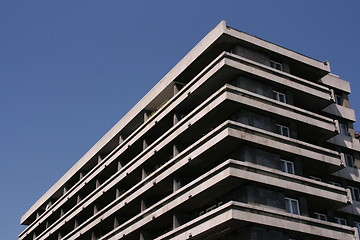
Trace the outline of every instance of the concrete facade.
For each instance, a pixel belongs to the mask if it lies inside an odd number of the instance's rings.
[[[286,240],[359,239],[360,221],[360,158],[360,143],[353,130],[354,112],[350,107],[348,96],[351,92],[349,83],[330,73],[330,63],[316,60],[229,27],[223,21],[209,33],[102,138],[51,188],[24,214],[20,222],[28,227],[18,236],[20,240],[58,240],[62,239],[97,240],[114,239],[134,240],[172,239],[257,240],[277,239]]]

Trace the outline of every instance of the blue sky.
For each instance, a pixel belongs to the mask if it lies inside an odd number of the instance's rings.
[[[0,222],[1,239],[13,240],[25,228],[19,225],[20,216],[43,194],[84,154],[158,81],[208,32],[224,19],[230,26],[322,61],[330,60],[332,72],[351,83],[353,92],[351,99],[353,109],[360,109],[359,57],[360,53],[360,0],[337,1],[333,0],[301,1],[280,0],[276,1],[239,0],[235,1],[123,1],[66,0],[42,1],[0,0],[0,7],[0,149],[1,156],[0,179],[0,204],[2,215]],[[360,124],[355,124],[356,131],[360,131]]]

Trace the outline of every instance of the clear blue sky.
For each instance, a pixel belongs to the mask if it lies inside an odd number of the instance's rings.
[[[321,0],[290,1],[286,0],[270,1],[245,0],[241,1],[128,1],[58,0],[50,1],[0,0],[0,137],[0,206],[1,210],[0,227],[1,240],[13,240],[25,228],[19,225],[20,216],[43,194],[158,81],[208,32],[224,19],[230,26],[320,60],[330,60],[332,72],[351,82],[353,92],[351,99],[353,108],[360,109],[360,71],[359,67],[360,47],[360,0],[339,1]],[[360,131],[360,124],[355,124],[356,129]]]

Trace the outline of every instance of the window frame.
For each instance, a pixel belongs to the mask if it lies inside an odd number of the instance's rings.
[[[322,213],[316,212],[314,212],[314,215],[316,219],[324,221],[327,221],[327,215]]]
[[[334,99],[335,97],[335,104],[342,106],[343,106],[343,100],[344,100],[342,95],[338,94],[335,94]]]
[[[335,223],[342,225],[347,226],[347,220],[343,218],[338,217],[334,217],[335,221]],[[346,224],[343,224],[344,223]]]
[[[294,162],[292,161],[287,160],[283,159],[280,159],[281,163],[281,170],[286,173],[290,174],[294,174],[295,176],[295,171]],[[289,166],[291,166],[290,170],[292,171],[289,171]]]
[[[350,136],[349,129],[348,125],[346,123],[340,122],[339,124],[339,128],[340,134],[347,136]]]
[[[293,198],[285,197],[285,209],[288,213],[298,215],[300,215],[300,211],[299,202],[298,200]],[[293,204],[296,204],[296,209],[293,209]]]
[[[354,224],[357,229],[358,233],[359,236],[360,234],[360,221],[354,221]]]
[[[272,60],[270,60],[269,63],[270,63],[270,67],[280,71],[283,71],[283,64],[279,62]]]
[[[347,187],[350,189],[352,200],[356,201],[360,201],[360,189],[356,187],[350,186]]]
[[[276,124],[276,133],[277,133],[281,135],[286,137],[290,137],[290,128],[284,125],[280,124]],[[283,134],[286,132],[283,130],[286,130],[287,135]],[[281,131],[278,131],[279,130]]]
[[[284,103],[288,103],[287,102],[286,94],[282,92],[274,90],[273,91],[274,99],[277,101]],[[283,97],[283,100],[281,100],[281,97]]]
[[[348,167],[355,167],[354,158],[352,155],[348,154],[344,154],[345,161],[345,165]]]

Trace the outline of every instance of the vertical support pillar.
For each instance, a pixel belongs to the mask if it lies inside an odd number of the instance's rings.
[[[180,226],[180,225],[177,214],[175,212],[173,215],[173,229],[174,229]]]
[[[174,192],[181,188],[182,186],[182,182],[180,178],[176,177],[174,177],[173,182],[173,192]]]
[[[143,150],[145,150],[150,144],[150,143],[149,139],[143,139]]]
[[[78,219],[75,219],[74,222],[74,229],[75,229],[80,225]]]
[[[59,232],[58,234],[58,238],[56,239],[61,240],[64,235],[64,233],[63,232]]]
[[[77,204],[83,199],[81,195],[79,194],[78,193],[77,198],[76,200]]]
[[[184,85],[184,84],[176,82],[174,84],[173,91],[173,95],[175,95],[181,90]]]
[[[95,187],[97,188],[101,186],[102,183],[103,185],[104,179],[99,178],[97,179],[96,180],[96,186]]]
[[[99,155],[98,154],[97,163],[98,164],[103,160],[103,156]]]
[[[173,119],[173,125],[176,125],[181,119],[185,117],[185,114],[175,113],[174,112]]]
[[[97,234],[93,231],[91,234],[91,240],[98,240],[98,238]]]
[[[117,160],[117,171],[120,171],[122,168],[123,167],[121,161],[119,160]]]
[[[153,239],[153,237],[151,233],[146,231],[141,231],[140,234],[139,239],[142,240],[149,240]]]
[[[146,110],[144,110],[143,113],[143,121],[145,122],[149,119],[151,112]]]
[[[141,171],[143,172],[141,172],[142,176],[142,179],[146,178],[149,174],[149,172],[147,168],[143,167]]]
[[[119,135],[118,141],[119,145],[123,143],[126,137],[123,135]]]
[[[79,180],[80,180],[87,174],[84,172],[80,172],[79,175]]]
[[[124,192],[124,189],[120,188],[116,188],[116,198],[120,197]]]
[[[149,207],[149,202],[146,198],[142,198],[144,199],[141,199],[141,203],[139,204],[141,204],[140,209],[141,207],[141,212],[145,210]]]

